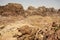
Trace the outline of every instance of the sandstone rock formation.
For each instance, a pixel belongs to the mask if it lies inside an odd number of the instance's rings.
[[[22,5],[20,4],[12,3],[8,3],[8,4],[4,6],[0,6],[0,15],[7,15],[5,16],[14,15],[12,16],[16,15],[20,15],[21,14],[22,16],[22,12],[24,15],[24,10]]]
[[[23,15],[23,16],[28,16],[29,15],[31,16],[31,15],[41,15],[41,16],[54,16],[54,15],[59,15],[59,13],[60,13],[59,10],[57,11],[56,9],[53,8],[46,8],[45,6],[39,7],[38,8],[35,8],[36,7],[30,6],[28,8],[27,10],[24,10],[23,6],[21,4],[17,4],[17,3],[9,3],[7,5],[4,6],[0,6],[0,15],[6,15],[7,14],[7,15],[13,15],[14,16],[14,15]],[[6,12],[9,12],[9,13],[6,13]],[[11,13],[10,13],[11,12]],[[10,13],[10,14],[9,14]]]

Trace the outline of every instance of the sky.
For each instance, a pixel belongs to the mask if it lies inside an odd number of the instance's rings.
[[[29,6],[39,7],[40,6],[53,7],[57,9],[60,9],[60,0],[0,0],[0,5],[5,5],[9,3],[17,3],[22,4],[24,8],[27,8]]]

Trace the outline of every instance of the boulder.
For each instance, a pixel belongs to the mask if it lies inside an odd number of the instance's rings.
[[[47,10],[45,6],[41,6],[43,7],[38,7],[37,10],[41,12],[46,12]]]

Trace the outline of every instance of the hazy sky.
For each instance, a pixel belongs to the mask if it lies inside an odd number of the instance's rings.
[[[60,0],[0,0],[0,5],[4,5],[8,3],[18,3],[23,5],[24,7],[25,8],[26,8],[31,5],[32,6],[38,7],[39,6],[44,6],[49,7],[53,7],[57,9],[59,9],[60,7]]]

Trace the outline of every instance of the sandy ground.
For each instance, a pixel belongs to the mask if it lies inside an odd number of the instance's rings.
[[[15,38],[13,38],[13,35],[17,34],[21,35],[19,34],[22,34],[17,31],[17,28],[23,27],[21,26],[27,25],[31,27],[40,27],[41,29],[49,26],[50,28],[52,24],[52,22],[56,22],[58,25],[60,22],[60,17],[50,17],[46,16],[46,17],[39,16],[35,15],[37,16],[30,16],[21,20],[16,20],[16,21],[12,23],[8,23],[7,25],[0,25],[0,28],[3,27],[5,28],[0,29],[0,35],[1,33],[0,38],[0,40],[18,40]]]

